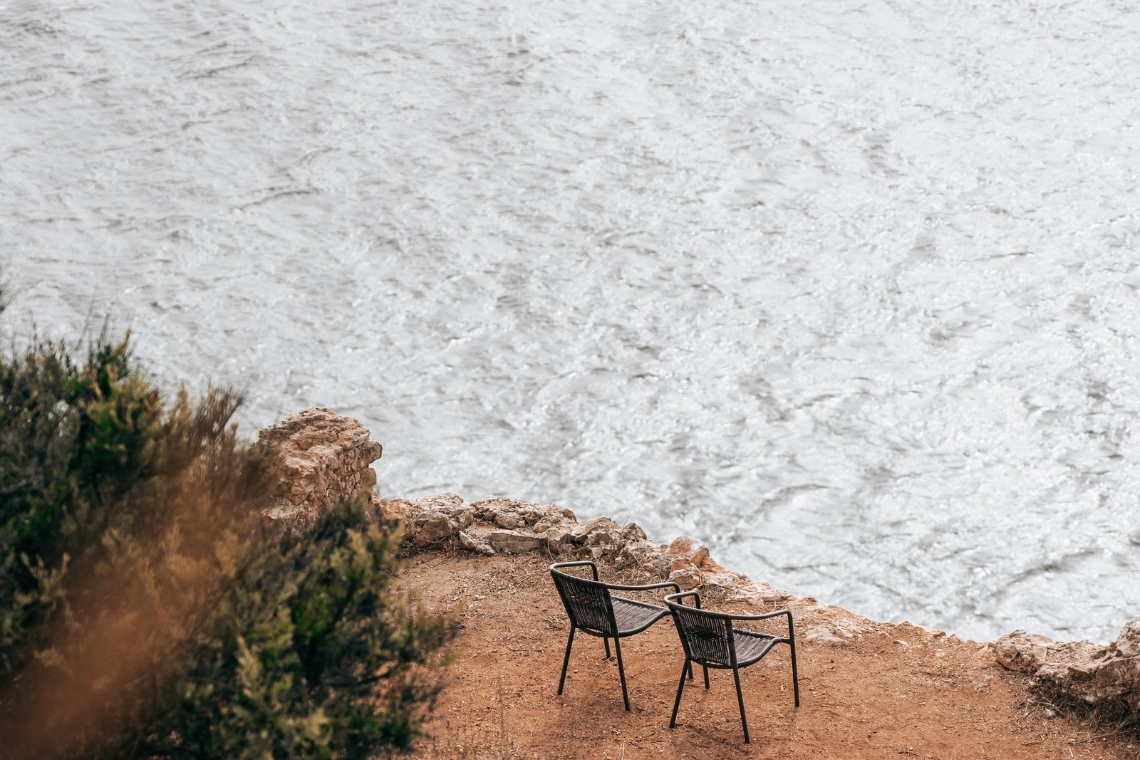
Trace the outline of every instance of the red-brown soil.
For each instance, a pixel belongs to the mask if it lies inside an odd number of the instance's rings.
[[[985,646],[911,625],[872,624],[865,632],[839,644],[810,641],[802,633],[837,610],[803,599],[789,604],[796,616],[802,707],[793,706],[788,648],[781,646],[756,665],[742,671],[742,683],[753,744],[744,745],[731,671],[711,671],[712,690],[704,691],[699,667],[696,680],[687,684],[675,730],[668,725],[684,653],[669,617],[642,634],[622,640],[632,711],[624,711],[615,659],[605,660],[600,639],[577,635],[564,694],[555,694],[569,625],[547,570],[550,559],[536,555],[483,557],[464,553],[428,552],[411,559],[400,580],[409,587],[420,587],[427,608],[440,611],[463,604],[455,661],[447,671],[446,684],[416,752],[424,758],[589,758],[619,760],[646,758],[925,758],[931,760],[1140,758],[1135,738],[1098,735],[1093,729],[1028,704],[1024,677],[1003,670]],[[768,611],[708,598],[705,607],[746,612]],[[603,565],[602,580],[620,581],[622,573]]]

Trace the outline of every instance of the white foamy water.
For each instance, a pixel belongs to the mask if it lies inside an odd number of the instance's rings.
[[[1133,3],[790,1],[598,0],[272,3],[220,0],[9,4],[0,6],[0,258],[20,292],[5,329],[74,336],[93,309],[135,329],[139,354],[158,377],[202,388],[207,377],[248,388],[247,432],[315,403],[359,417],[385,446],[380,493],[407,497],[450,489],[471,500],[494,492],[637,521],[656,539],[698,535],[724,565],[879,619],[916,621],[985,640],[1020,626],[1059,637],[1107,640],[1140,611],[1140,486],[1137,209],[1140,18]]]

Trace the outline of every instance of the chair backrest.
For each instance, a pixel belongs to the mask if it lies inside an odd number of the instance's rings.
[[[731,620],[720,614],[684,606],[667,600],[670,609],[684,648],[688,657],[697,662],[732,667],[735,661],[733,628]]]
[[[611,596],[608,589],[604,583],[584,579],[552,569],[551,573],[557,589],[573,626],[577,628],[593,631],[605,636],[614,636],[616,632]]]

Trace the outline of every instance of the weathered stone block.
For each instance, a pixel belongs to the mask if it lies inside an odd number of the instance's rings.
[[[442,543],[455,537],[458,531],[447,516],[438,514],[430,517],[420,525],[415,534],[415,541],[422,545],[434,545]]]
[[[487,541],[483,540],[478,536],[467,531],[460,531],[458,537],[460,546],[468,550],[487,555],[492,555],[496,552]]]
[[[543,547],[543,539],[537,536],[523,534],[517,531],[504,531],[500,530],[491,532],[487,538],[493,550],[515,554],[535,550]]]

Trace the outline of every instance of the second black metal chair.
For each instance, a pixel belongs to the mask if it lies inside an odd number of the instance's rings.
[[[577,630],[603,638],[607,660],[610,656],[609,639],[613,637],[626,711],[630,711],[630,706],[621,650],[620,639],[642,632],[670,613],[668,608],[611,595],[609,591],[645,591],[669,587],[680,593],[680,588],[676,583],[668,582],[638,586],[628,586],[599,582],[597,566],[589,561],[554,563],[549,569],[570,621],[570,630],[558,692],[562,694],[575,634]],[[588,566],[592,569],[593,581],[561,571],[576,566]]]
[[[672,613],[686,656],[670,724],[670,729],[675,726],[687,671],[691,679],[693,661],[704,666],[705,688],[709,688],[708,668],[731,669],[734,677],[745,741],[750,744],[749,734],[740,682],[739,669],[760,661],[776,644],[785,643],[790,646],[795,706],[800,706],[793,620],[790,610],[779,610],[759,615],[747,615],[716,612],[700,609],[700,595],[694,591],[667,595],[664,599]],[[784,637],[736,628],[733,621],[759,621],[782,615],[787,616],[788,636]],[[680,601],[691,596],[697,604],[695,608],[683,605]]]

